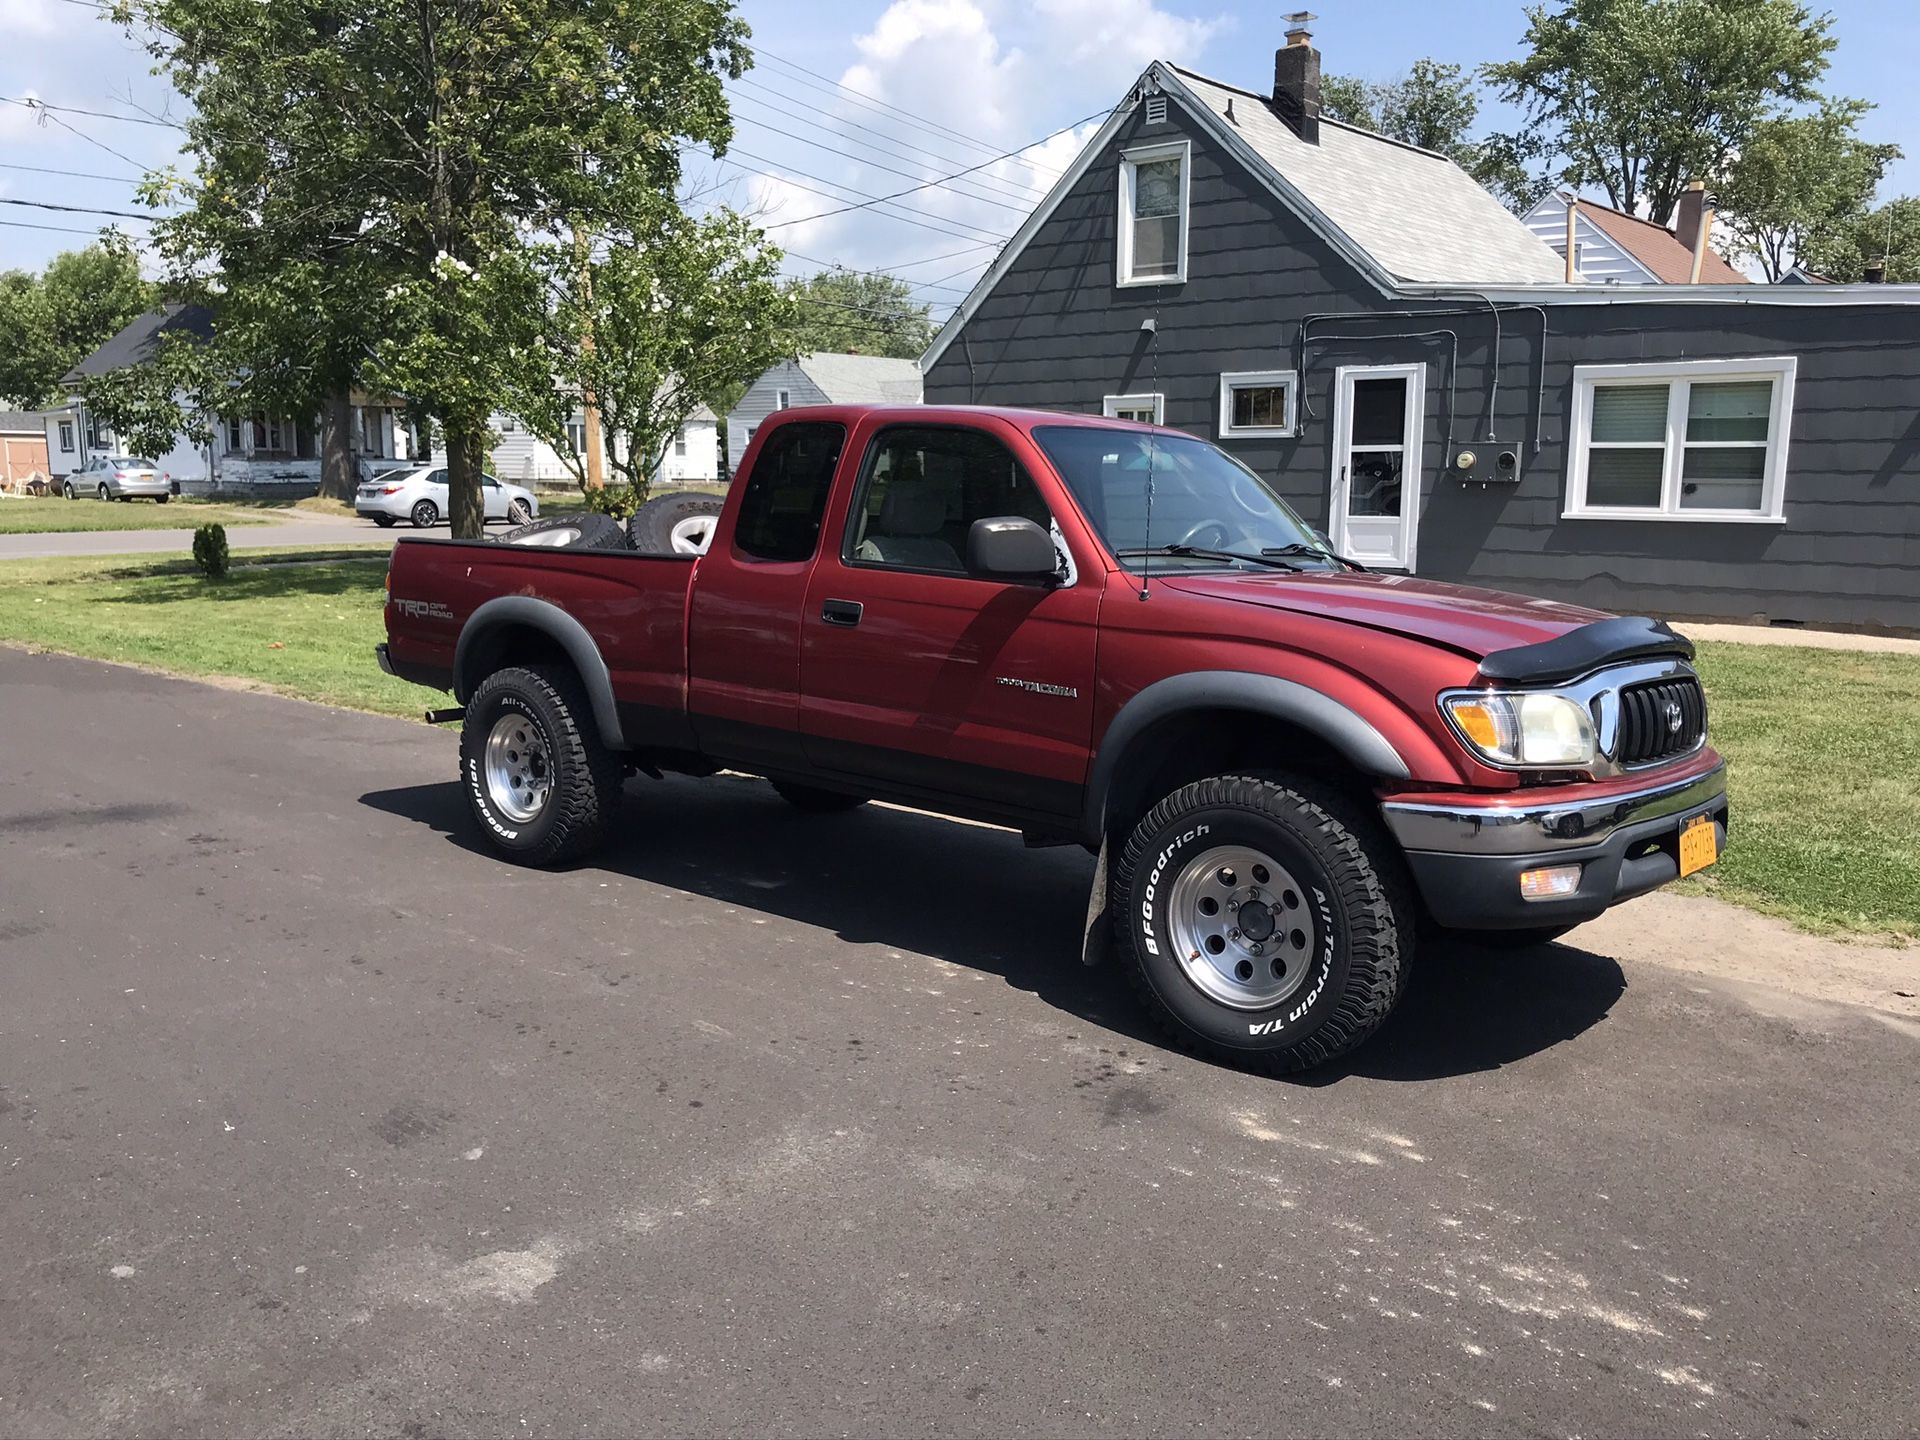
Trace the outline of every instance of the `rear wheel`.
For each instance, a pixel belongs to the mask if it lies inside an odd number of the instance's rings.
[[[162,494],[155,497],[157,504],[165,505],[170,502],[171,494]]]
[[[601,741],[584,688],[570,670],[552,666],[502,669],[481,682],[467,702],[461,738],[461,766],[469,804],[494,849],[522,864],[547,865],[579,858],[602,844],[619,805],[623,771],[617,756]]]
[[[422,499],[413,506],[410,513],[410,519],[413,526],[422,529],[431,527],[439,519],[439,512],[433,500]]]
[[[718,497],[694,494],[661,496],[642,505],[629,522],[628,532],[633,548],[644,553],[704,555],[710,545],[724,504]]]
[[[110,502],[112,498],[108,485],[104,482],[101,482],[98,487],[97,495],[99,500],[103,502]]]
[[[543,518],[507,531],[499,539],[505,544],[600,550],[627,550],[629,546],[626,532],[617,520],[597,512],[582,512]]]
[[[866,798],[811,786],[775,780],[772,787],[784,799],[799,810],[811,813],[836,813],[850,810],[866,803]]]
[[[377,526],[381,528],[390,528],[397,523],[395,517],[388,515],[376,515],[372,517]]]
[[[1274,1073],[1307,1069],[1354,1049],[1382,1023],[1403,991],[1416,911],[1393,843],[1364,810],[1339,794],[1291,777],[1238,775],[1201,780],[1167,796],[1134,828],[1115,874],[1113,894],[1127,975],[1161,1026],[1178,1043],[1214,1059]]]

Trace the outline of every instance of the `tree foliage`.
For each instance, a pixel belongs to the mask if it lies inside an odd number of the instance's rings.
[[[38,276],[19,270],[0,273],[0,403],[35,409],[59,399],[61,380],[75,364],[154,304],[154,287],[142,277],[130,243],[113,231],[93,245],[56,256]]]
[[[1761,123],[1817,98],[1815,89],[1834,46],[1829,15],[1814,16],[1797,0],[1564,0],[1559,9],[1529,7],[1524,58],[1485,66],[1485,76],[1526,115],[1527,129],[1502,138],[1517,159],[1543,167],[1549,180],[1575,188],[1600,186],[1616,208],[1665,221],[1690,179],[1718,177]]]
[[[1715,188],[1722,225],[1739,252],[1756,258],[1768,282],[1778,281],[1822,237],[1844,235],[1864,218],[1887,167],[1902,154],[1897,145],[1868,143],[1857,135],[1857,124],[1871,107],[1860,101],[1827,100],[1816,113],[1762,120],[1745,139]]]
[[[145,21],[160,65],[193,104],[187,143],[198,173],[154,180],[148,193],[187,202],[153,228],[178,291],[211,301],[219,314],[213,345],[238,407],[308,415],[350,387],[403,396],[445,434],[455,534],[481,532],[480,463],[491,413],[519,406],[547,414],[529,397],[569,394],[580,378],[552,367],[580,342],[580,236],[596,257],[620,257],[608,284],[641,291],[691,144],[722,152],[732,135],[723,82],[747,66],[746,29],[728,0],[310,0],[297,4],[209,0],[114,0],[120,19]],[[596,343],[607,382],[620,332],[610,328]]]
[[[1840,282],[1857,282],[1865,279],[1868,266],[1884,264],[1887,283],[1920,283],[1920,197],[1907,196],[1895,199],[1870,212],[1861,212],[1810,235],[1800,258],[1807,268],[1828,279]]]
[[[1326,76],[1322,89],[1324,115],[1449,157],[1511,208],[1525,211],[1544,193],[1545,183],[1529,175],[1518,152],[1505,137],[1470,138],[1479,114],[1480,100],[1476,80],[1460,65],[1424,58],[1415,62],[1405,74],[1382,82],[1346,76]]]
[[[935,331],[929,306],[914,300],[911,283],[884,272],[860,272],[838,267],[789,282],[788,293],[797,309],[789,340],[791,353],[852,352],[897,358],[917,358],[931,342]]]

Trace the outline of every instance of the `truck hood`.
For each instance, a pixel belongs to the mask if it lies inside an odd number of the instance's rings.
[[[1478,661],[1495,652],[1541,643],[1607,617],[1604,612],[1535,598],[1404,576],[1357,572],[1161,576],[1151,582],[1190,594],[1353,624],[1442,646]]]

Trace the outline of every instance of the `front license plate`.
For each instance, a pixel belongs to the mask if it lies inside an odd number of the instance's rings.
[[[1681,829],[1678,846],[1679,874],[1683,877],[1713,865],[1718,860],[1717,835],[1715,824],[1711,816],[1703,814],[1692,819]]]

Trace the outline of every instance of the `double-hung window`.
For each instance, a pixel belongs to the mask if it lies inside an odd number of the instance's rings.
[[[1190,143],[1182,141],[1127,150],[1122,156],[1119,171],[1116,275],[1119,286],[1183,283],[1186,278],[1190,167]]]
[[[1566,517],[1571,518],[1628,518],[1691,521],[1781,521],[1796,363],[1792,357],[1575,367]]]
[[[1292,436],[1295,432],[1295,399],[1298,373],[1290,370],[1223,373],[1221,377],[1218,433],[1221,438],[1260,438]]]
[[[1150,424],[1164,424],[1165,395],[1158,392],[1142,392],[1103,396],[1102,412],[1105,417]]]

